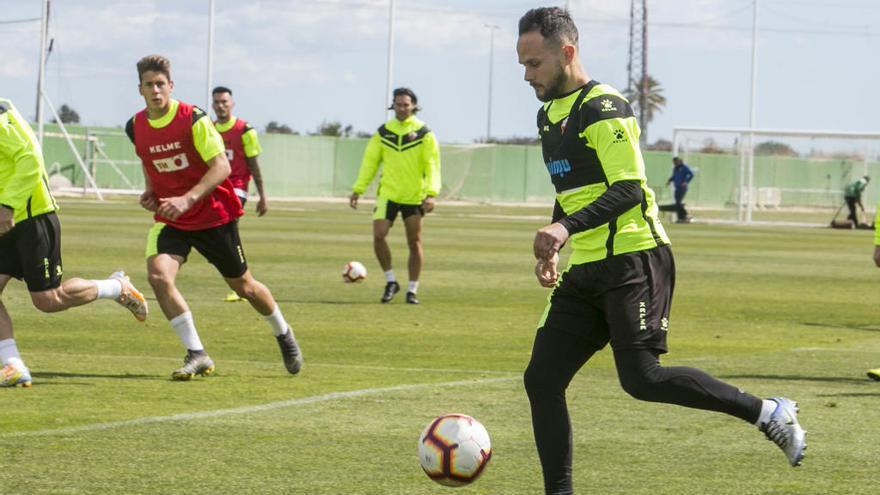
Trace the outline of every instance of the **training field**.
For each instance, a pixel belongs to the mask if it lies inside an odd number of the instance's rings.
[[[258,219],[250,210],[242,222],[242,236],[252,272],[272,289],[304,348],[305,367],[298,377],[287,375],[268,326],[244,303],[221,302],[227,290],[213,268],[195,253],[179,276],[179,287],[189,301],[206,348],[217,363],[216,375],[186,383],[170,382],[170,372],[181,363],[184,352],[151,296],[151,319],[140,325],[123,309],[107,301],[49,316],[35,311],[21,282],[11,282],[2,298],[16,323],[18,344],[35,377],[32,389],[0,389],[0,494],[45,493],[82,494],[247,493],[332,494],[440,494],[454,490],[434,484],[421,472],[416,455],[419,432],[436,414],[459,411],[481,419],[493,439],[494,457],[480,481],[455,493],[506,495],[543,493],[521,374],[529,357],[534,328],[549,292],[534,281],[531,240],[552,209],[440,206],[425,225],[426,262],[418,306],[404,305],[402,292],[390,305],[378,304],[384,280],[372,253],[369,204],[354,213],[343,203],[274,203],[268,216]],[[880,451],[880,384],[864,377],[866,368],[880,366],[879,270],[871,262],[873,232],[693,225],[670,225],[678,271],[666,364],[697,366],[760,396],[784,394],[799,401],[809,444],[803,467],[791,469],[781,452],[752,426],[721,414],[634,401],[619,388],[608,349],[597,355],[573,381],[568,393],[575,439],[575,485],[578,493],[630,495],[877,494]],[[97,278],[123,267],[149,296],[142,257],[150,218],[130,197],[106,204],[66,199],[61,212],[65,276]],[[340,267],[353,258],[364,262],[371,272],[363,284],[342,284]],[[402,224],[391,232],[397,276],[405,282],[405,245]]]

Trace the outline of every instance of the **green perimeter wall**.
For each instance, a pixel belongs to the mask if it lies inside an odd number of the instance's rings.
[[[545,171],[539,146],[505,145],[467,145],[443,144],[441,150],[443,187],[441,198],[470,201],[500,203],[546,203],[552,201],[553,189]],[[344,197],[350,194],[367,140],[329,137],[264,134],[260,136],[264,152],[259,158],[268,195],[278,197]],[[832,207],[840,204],[844,185],[864,173],[866,165],[863,161],[759,156],[755,158],[755,187],[780,189],[781,206],[809,206]],[[735,203],[738,180],[739,156],[718,154],[690,154],[685,160],[696,172],[687,199],[688,205],[702,207],[728,207]],[[98,139],[102,149],[136,188],[144,186],[140,166],[132,146],[122,129],[67,126],[72,135],[92,135]],[[44,147],[47,167],[51,172],[58,170],[75,185],[83,186],[85,179],[67,142],[63,138],[47,137]],[[664,185],[671,172],[671,152],[646,151],[644,155],[648,182],[662,202],[672,202],[671,190]],[[127,188],[125,181],[82,139],[74,140],[78,153],[83,156],[101,188]],[[880,180],[874,180],[866,193],[866,205],[876,200]],[[868,162],[868,174],[876,177],[880,171],[880,163]],[[57,125],[45,126],[46,131],[57,132]]]

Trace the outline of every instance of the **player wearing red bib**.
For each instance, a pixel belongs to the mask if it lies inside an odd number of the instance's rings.
[[[259,197],[256,209],[258,216],[263,216],[268,211],[267,200],[257,156],[262,153],[256,130],[250,126],[248,122],[233,115],[232,111],[235,105],[230,88],[219,86],[212,90],[213,107],[216,117],[214,124],[223,140],[231,167],[229,178],[236,194],[244,205],[248,198],[248,189],[251,178],[253,178]]]
[[[235,105],[230,88],[219,86],[212,90],[213,107],[216,117],[214,124],[223,139],[231,169],[229,179],[242,205],[247,204],[249,184],[252,176],[259,196],[256,208],[257,216],[263,216],[267,211],[267,202],[257,156],[262,152],[256,131],[245,121],[232,115],[232,110]],[[234,291],[226,296],[225,301],[230,302],[243,301]]]
[[[286,368],[293,375],[302,367],[302,355],[291,328],[284,318],[269,289],[254,278],[248,268],[235,221],[243,212],[229,177],[230,167],[221,137],[203,110],[171,98],[173,83],[170,76],[170,60],[158,55],[149,55],[138,61],[139,90],[147,106],[127,122],[126,131],[142,161],[146,188],[139,203],[154,214],[155,223],[149,234],[146,252],[149,280],[160,306],[188,352],[183,365],[172,373],[173,380],[189,380],[197,374],[208,375],[214,371],[214,363],[205,351],[196,329],[189,307],[175,285],[177,273],[193,247],[215,266],[231,289],[251,304],[269,323],[280,347]]]

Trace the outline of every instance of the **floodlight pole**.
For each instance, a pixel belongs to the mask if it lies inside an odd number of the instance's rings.
[[[383,121],[387,118],[388,112],[388,104],[391,100],[392,88],[393,64],[394,30],[394,10],[395,0],[389,0],[389,19],[388,34],[387,57],[386,89],[385,96],[385,100],[383,103]]]
[[[208,38],[207,47],[208,51],[207,56],[206,99],[205,112],[208,112],[211,107],[212,101],[212,74],[213,68],[214,22],[215,0],[209,0],[208,33]]]
[[[500,29],[500,26],[495,25],[485,24],[484,26],[489,29],[490,35],[489,60],[488,79],[488,101],[487,116],[486,141],[489,142],[491,138],[492,103],[493,87],[493,70],[494,48],[494,34],[495,30]]]
[[[756,98],[757,76],[758,38],[759,0],[754,0],[753,17],[752,42],[751,77],[749,127],[750,131],[756,128]],[[747,180],[747,192],[746,197],[748,201],[746,209],[746,222],[751,222],[752,218],[754,177],[754,153],[755,145],[754,140],[755,136],[754,132],[749,132],[748,155]]]
[[[42,5],[41,30],[39,62],[36,109],[36,116],[38,128],[38,140],[41,146],[43,145],[44,130],[43,107],[44,82],[45,76],[46,52],[46,47],[48,35],[49,0],[43,0]]]

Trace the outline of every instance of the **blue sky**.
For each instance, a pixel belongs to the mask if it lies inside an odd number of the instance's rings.
[[[237,103],[236,113],[261,129],[272,119],[302,132],[314,130],[322,120],[338,120],[370,132],[384,119],[388,0],[216,0],[214,83],[233,87]],[[537,99],[523,79],[515,54],[516,20],[529,8],[546,4],[515,0],[397,0],[394,85],[411,86],[425,109],[421,115],[444,142],[472,142],[486,134],[490,23],[500,27],[495,37],[492,130],[494,136],[533,135]],[[873,0],[761,0],[757,108],[758,127],[877,132],[880,35],[880,2]],[[161,53],[172,59],[176,98],[202,105],[206,101],[207,0],[54,0],[50,32],[55,41],[47,70],[48,91],[56,106],[66,103],[78,111],[86,125],[118,126],[144,105],[136,90],[135,62],[146,53]],[[669,104],[649,127],[649,139],[670,138],[675,125],[744,126],[748,121],[751,43],[752,0],[649,0],[649,73],[661,82]],[[581,58],[591,77],[621,88],[626,84],[629,0],[570,0],[581,35]],[[25,115],[33,118],[40,23],[11,21],[40,17],[40,0],[0,0],[0,33],[6,41],[0,72],[0,95],[11,98]]]

